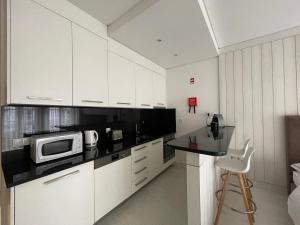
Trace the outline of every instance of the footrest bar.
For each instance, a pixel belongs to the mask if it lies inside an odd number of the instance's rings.
[[[249,211],[248,211],[237,209],[228,205],[224,204],[224,207],[231,209],[231,210],[241,214],[255,214],[257,210],[257,206],[253,200],[251,199],[247,199],[251,202],[253,210]],[[221,189],[216,192],[216,197],[219,203],[220,199],[219,194],[220,193],[224,190]],[[240,195],[242,195],[242,193],[238,191],[232,189],[228,189],[230,190],[226,190]]]
[[[252,186],[254,186],[252,181],[250,179],[246,178],[249,184],[249,186],[245,186],[245,188],[250,189],[254,187]],[[236,184],[230,183],[228,183],[229,185],[235,187],[240,188],[240,186]],[[221,177],[221,178],[224,183],[224,176],[227,174],[222,174]],[[235,174],[230,174],[233,175],[237,175]]]

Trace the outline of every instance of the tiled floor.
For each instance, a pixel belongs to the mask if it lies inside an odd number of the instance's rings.
[[[97,223],[97,225],[187,225],[186,180],[186,172],[185,167],[178,165],[174,165],[118,207]],[[270,185],[256,183],[253,192],[254,198],[259,208],[256,217],[256,225],[293,225],[287,213],[287,207],[286,205],[287,197],[284,190]],[[224,209],[221,219],[220,225],[248,225],[246,216],[236,214],[230,210]],[[241,197],[229,193],[225,201],[229,204],[235,206],[241,206],[242,202]]]

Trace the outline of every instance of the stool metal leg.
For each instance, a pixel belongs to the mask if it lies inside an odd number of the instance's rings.
[[[219,203],[216,217],[214,225],[218,225],[218,224],[222,210],[223,205],[224,203],[225,195],[228,183],[228,180],[230,176],[230,172],[228,171],[225,177],[222,191]]]
[[[239,181],[242,194],[245,206],[247,211],[251,211],[250,204],[249,206],[249,201],[247,196],[247,192],[245,186],[246,186],[243,175],[241,174],[239,174],[238,177],[239,177]],[[247,214],[248,216],[249,224],[252,225],[253,225],[254,222],[252,217],[251,214]]]

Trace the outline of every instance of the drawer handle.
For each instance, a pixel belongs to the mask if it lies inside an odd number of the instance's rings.
[[[31,96],[27,96],[27,99],[32,100],[39,100],[54,101],[63,101],[63,99],[61,98],[57,98],[45,97]]]
[[[77,170],[75,171],[74,171],[64,175],[58,177],[44,182],[45,186],[46,185],[53,183],[69,176],[71,176],[79,173],[81,171]]]
[[[148,158],[146,157],[148,156],[145,156],[135,161],[134,162],[134,163],[138,163]]]
[[[155,142],[152,143],[152,145],[155,145],[162,142],[160,141],[162,140]]]
[[[138,186],[148,179],[148,177],[143,178],[140,182],[139,182],[134,185],[137,186]]]
[[[152,105],[148,104],[141,104],[141,106],[149,106],[150,107]]]
[[[162,103],[157,103],[157,105],[164,106],[164,104]]]
[[[148,168],[146,166],[140,170],[135,172],[135,175],[137,175],[146,170]]]
[[[139,151],[147,147],[145,146],[138,148],[133,151]]]
[[[82,100],[82,102],[91,103],[101,103],[99,104],[103,103],[103,101],[89,100]]]
[[[122,105],[131,105],[131,103],[125,102],[117,102],[117,104]]]

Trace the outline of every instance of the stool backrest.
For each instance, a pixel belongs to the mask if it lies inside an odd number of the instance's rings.
[[[255,151],[255,149],[251,147],[247,150],[246,156],[242,159],[243,161],[243,172],[246,173],[250,170],[251,159]]]
[[[250,139],[247,139],[245,143],[244,142],[243,153],[241,157],[241,158],[245,158],[246,155],[249,149],[250,145]]]

